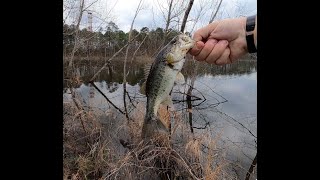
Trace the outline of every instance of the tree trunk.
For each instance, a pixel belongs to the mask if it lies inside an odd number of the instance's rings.
[[[217,14],[217,13],[220,8],[222,1],[223,0],[220,0],[219,4],[215,12],[212,16],[209,22],[209,24],[212,23],[212,22],[215,18]]]
[[[184,32],[184,31],[186,24],[187,19],[193,5],[194,0],[190,0],[189,3],[189,4],[185,13],[181,27],[181,30],[179,31],[183,32]]]

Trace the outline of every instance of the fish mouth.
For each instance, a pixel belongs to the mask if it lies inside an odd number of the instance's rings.
[[[188,36],[184,34],[183,33],[180,37],[180,44],[182,44],[182,46],[180,48],[188,51],[190,49],[195,45],[195,41],[191,38]]]
[[[187,53],[192,47],[193,49],[194,44],[195,46],[195,41],[193,40],[190,41],[184,44],[179,48],[181,48],[183,52]]]
[[[181,61],[192,47],[195,45],[195,41],[190,37],[184,34],[180,34],[178,38],[177,37],[178,42],[171,50],[171,52],[167,55],[166,59],[169,64],[172,64]]]
[[[182,48],[188,48],[188,50],[192,48],[193,48],[194,44],[195,46],[195,42],[193,39],[192,41],[184,45]]]

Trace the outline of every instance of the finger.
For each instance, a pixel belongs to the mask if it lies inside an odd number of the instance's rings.
[[[216,65],[221,65],[233,63],[232,62],[230,58],[230,50],[228,47],[223,53],[220,58],[218,58],[215,62]]]
[[[196,41],[202,41],[208,38],[211,32],[215,29],[218,24],[218,22],[214,22],[204,27],[197,30],[194,34],[193,39]]]
[[[216,60],[220,58],[220,55],[221,57],[224,51],[225,51],[228,45],[228,41],[224,40],[222,40],[218,42],[214,47],[210,53],[206,58],[206,62],[211,63],[211,64],[216,62]]]
[[[195,46],[191,49],[190,49],[189,53],[194,56],[198,55],[204,46],[204,42],[200,41],[199,41],[197,42],[196,42]]]
[[[201,61],[205,60],[210,53],[217,43],[217,40],[213,39],[209,39],[204,45],[204,46],[200,52],[196,57],[195,55],[195,59]]]

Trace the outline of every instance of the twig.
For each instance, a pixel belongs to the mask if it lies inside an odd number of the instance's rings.
[[[129,117],[127,108],[126,97],[126,91],[127,93],[126,86],[126,68],[128,56],[128,52],[131,44],[132,43],[129,43],[126,49],[125,60],[124,58],[123,75],[123,101],[125,113],[125,115],[128,121],[129,121]],[[140,10],[141,10],[142,0],[140,0],[138,5],[133,19],[131,25],[129,33],[129,37],[128,37],[130,42],[131,42],[131,39],[133,28],[134,23],[137,16]]]
[[[215,18],[217,14],[217,13],[219,10],[222,3],[222,0],[220,0],[219,4],[214,14],[214,10],[212,13],[212,17],[210,19],[209,24],[212,23],[212,22]]]
[[[133,102],[128,92],[126,92],[127,95],[131,104],[134,106],[135,109],[136,107]]]
[[[209,121],[208,123],[207,121],[204,127],[197,127],[193,126],[193,128],[198,129],[207,129],[205,128],[209,125]]]
[[[140,43],[138,47],[135,51],[131,59],[130,64],[132,64],[132,62],[137,52],[140,48],[142,44],[143,44],[145,40],[148,36],[148,33],[144,38],[142,42]]]
[[[80,110],[79,114],[76,115],[76,116],[81,114],[84,110],[83,107],[80,106],[76,100],[75,95],[75,91],[74,93],[73,88],[70,88],[71,93],[73,102],[74,102],[78,110]],[[87,132],[83,122],[82,116],[79,117],[80,121],[80,122],[84,131],[85,131],[86,134]]]
[[[112,60],[125,48],[134,40],[141,34],[139,34],[137,35],[130,41],[125,45],[110,58],[106,61],[104,65],[98,70],[90,80],[90,82],[94,81],[98,74],[101,73],[102,70],[107,67],[108,63],[109,65],[111,61]]]
[[[92,84],[95,89],[104,97],[105,97],[108,102],[116,109],[118,110],[123,114],[125,114],[123,111],[114,104],[113,105],[112,101],[110,101],[104,93],[91,81],[90,80],[90,84]]]
[[[192,170],[186,162],[180,155],[181,154],[177,153],[174,149],[172,149],[172,153],[173,151],[179,158],[173,156],[175,159],[182,162],[182,165],[184,165],[186,169],[187,169],[189,173],[193,178],[194,179],[198,180],[201,178],[196,177],[192,171]]]
[[[232,117],[227,114],[220,111],[217,111],[220,113],[228,117],[239,124],[240,125],[250,133],[253,137],[257,138],[248,128],[238,121]]]
[[[214,93],[225,100],[222,102],[221,103],[229,101],[221,95],[214,91],[211,87],[204,83],[200,81],[197,81],[207,87]],[[218,101],[216,98],[215,99]]]
[[[254,160],[245,153],[241,150],[242,148],[234,142],[230,140],[231,139],[227,137],[228,140],[233,144],[239,148],[241,153],[245,156],[252,161]]]
[[[82,18],[84,5],[84,0],[80,1],[80,12],[77,23],[75,31],[75,34],[74,39],[75,37],[74,47],[72,51],[68,67],[69,69],[72,68],[73,64],[73,60],[75,52],[77,51],[78,41],[79,41],[78,39],[80,22]]]

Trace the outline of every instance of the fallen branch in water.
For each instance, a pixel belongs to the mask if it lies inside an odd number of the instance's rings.
[[[196,101],[201,100],[203,99],[194,95],[189,95],[186,93],[180,92],[176,92],[178,93],[189,96],[192,98],[195,98],[190,100],[190,101]],[[177,103],[189,101],[189,100],[183,100],[185,99],[181,100],[175,100],[173,99],[172,101]]]
[[[197,127],[193,126],[192,128],[199,129],[207,129],[205,128],[209,125],[209,121],[208,123],[207,121],[204,127]]]
[[[128,97],[130,102],[135,109],[136,107],[133,102],[128,92],[126,92],[126,93]]]

